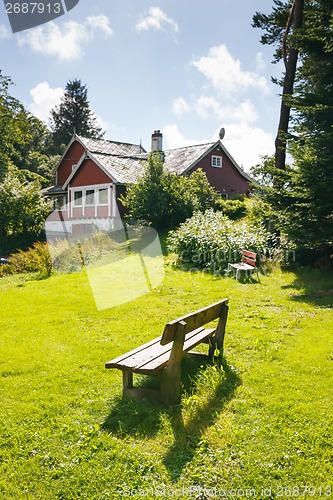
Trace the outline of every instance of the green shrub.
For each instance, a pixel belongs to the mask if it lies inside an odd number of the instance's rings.
[[[127,249],[127,243],[124,239],[124,235],[113,231],[111,236],[101,232],[97,232],[89,237],[75,240],[60,239],[50,242],[50,250],[53,268],[56,272],[63,273],[69,273],[81,271],[83,267],[95,263],[105,257],[109,259],[124,258],[124,245]]]
[[[47,277],[51,275],[52,269],[51,261],[47,243],[36,242],[31,248],[26,251],[20,250],[13,254],[9,258],[9,263],[0,267],[0,276],[13,274],[34,273],[38,273],[42,277]]]
[[[242,218],[246,215],[247,211],[246,203],[244,201],[236,199],[232,200],[227,200],[219,199],[215,204],[215,209],[222,212],[226,216],[232,220],[237,220]]]
[[[265,229],[251,226],[246,223],[236,223],[231,220],[220,212],[215,212],[210,209],[203,214],[198,212],[179,227],[177,230],[170,232],[167,241],[169,250],[177,254],[179,263],[184,264],[197,268],[207,268],[213,272],[217,272],[226,268],[229,262],[236,262],[240,260],[242,249],[251,250],[261,254],[267,254],[267,243],[269,235]]]
[[[196,170],[188,177],[179,176],[164,170],[162,158],[158,155],[151,154],[148,159],[148,162],[143,175],[136,184],[128,186],[125,196],[121,197],[121,201],[128,210],[129,217],[134,220],[138,220],[145,221],[152,224],[155,229],[168,229],[176,227],[182,222],[192,215],[196,210],[203,211],[213,206],[219,196],[209,183],[205,173],[200,169]]]

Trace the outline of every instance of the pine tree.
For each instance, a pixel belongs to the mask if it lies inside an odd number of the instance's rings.
[[[303,26],[293,37],[293,44],[300,56],[296,76],[293,96],[289,96],[288,103],[292,112],[291,117],[292,128],[289,137],[289,149],[293,162],[284,170],[280,170],[268,162],[262,165],[261,174],[271,176],[271,183],[264,191],[266,200],[271,203],[281,230],[287,234],[292,241],[304,247],[324,249],[333,245],[333,199],[332,195],[333,177],[333,128],[332,124],[333,106],[333,0],[315,0],[305,2]],[[265,16],[256,14],[257,25],[261,21],[266,33],[263,39],[264,43],[277,43],[276,59],[282,56],[282,27],[285,21],[286,10],[290,3],[273,0],[277,6],[274,10],[274,16]]]
[[[293,93],[299,50],[293,39],[297,36],[302,27],[303,22],[304,0],[293,0],[292,4],[288,3],[283,3],[279,0],[273,0],[277,8],[273,8],[273,13],[269,16],[257,13],[253,19],[253,26],[262,28],[267,30],[269,36],[262,37],[262,43],[274,44],[278,43],[278,49],[275,55],[275,60],[283,59],[285,70],[282,86],[283,86],[279,121],[277,135],[275,141],[275,162],[276,168],[285,169],[287,138],[291,111],[290,98]],[[288,12],[288,17],[285,16]]]
[[[79,79],[75,79],[67,83],[63,96],[59,105],[54,108],[51,112],[51,127],[55,152],[61,153],[70,140],[74,133],[86,137],[99,139],[103,137],[104,133],[97,123],[97,119],[90,107],[87,95],[88,91],[86,85],[83,85]]]

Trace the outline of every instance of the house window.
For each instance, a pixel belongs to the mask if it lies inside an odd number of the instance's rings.
[[[74,194],[74,206],[82,206],[83,202],[82,197],[82,191],[75,191]]]
[[[216,156],[212,155],[211,158],[211,166],[213,167],[217,167],[221,168],[222,166],[222,156]]]
[[[90,190],[86,190],[85,197],[85,205],[94,205],[94,198],[95,190],[93,189],[88,189]]]
[[[99,205],[107,205],[109,200],[108,199],[108,188],[102,188],[98,190],[98,196],[99,194],[98,202],[99,200]]]

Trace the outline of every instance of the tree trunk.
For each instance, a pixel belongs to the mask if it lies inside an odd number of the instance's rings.
[[[292,46],[289,50],[288,58],[286,52],[286,39],[292,23],[293,33],[302,27],[304,4],[304,0],[294,0],[287,24],[283,43],[283,47],[285,67],[285,74],[280,112],[280,117],[277,136],[275,142],[275,166],[280,169],[285,169],[287,137],[290,117],[290,105],[288,102],[288,97],[292,96],[296,72],[298,56],[298,50]]]

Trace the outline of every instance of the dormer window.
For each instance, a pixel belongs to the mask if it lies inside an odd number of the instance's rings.
[[[211,158],[211,166],[214,167],[221,168],[222,166],[222,156],[218,156],[212,155]]]

